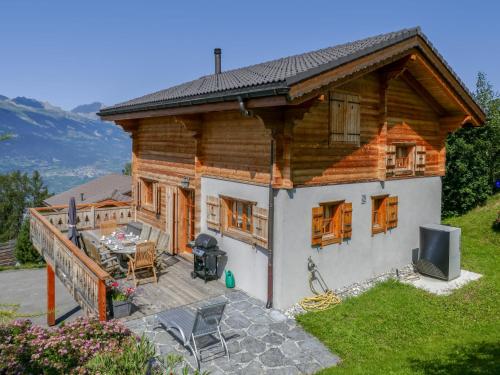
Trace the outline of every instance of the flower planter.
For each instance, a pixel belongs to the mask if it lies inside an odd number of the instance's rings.
[[[113,316],[115,319],[130,316],[132,311],[132,305],[133,305],[131,301],[113,301]]]

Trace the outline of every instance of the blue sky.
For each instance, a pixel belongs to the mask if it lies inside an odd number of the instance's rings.
[[[213,69],[213,47],[223,48],[223,69],[234,68],[337,44],[373,35],[419,25],[445,58],[468,86],[473,89],[477,72],[483,70],[496,88],[500,91],[500,1],[443,1],[435,0],[404,1],[315,1],[311,0],[261,1],[176,1],[82,0],[78,1],[40,0],[1,0],[0,7],[0,93],[9,97],[26,96],[48,101],[67,109],[80,104],[99,101],[109,105],[212,73]]]

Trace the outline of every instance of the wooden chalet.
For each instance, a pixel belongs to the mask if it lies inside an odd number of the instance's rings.
[[[103,109],[99,114],[103,120],[113,121],[132,135],[133,217],[170,233],[170,253],[189,257],[190,249],[185,245],[201,232],[212,234],[227,253],[226,268],[234,271],[237,287],[277,308],[285,308],[309,294],[307,260],[310,255],[318,265],[330,288],[339,288],[410,263],[413,250],[418,247],[419,225],[440,222],[441,178],[445,172],[445,142],[447,135],[463,126],[477,126],[483,123],[485,115],[468,90],[418,27],[380,35],[332,47],[229,71],[222,71],[220,50],[215,50],[215,73],[180,85]]]

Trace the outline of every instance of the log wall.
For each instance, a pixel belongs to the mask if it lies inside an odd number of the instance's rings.
[[[199,179],[201,175],[241,181],[257,184],[265,184],[269,183],[270,141],[270,133],[258,119],[242,117],[238,111],[207,113],[200,120],[201,133],[197,141],[193,131],[187,130],[184,126],[181,118],[165,117],[140,120],[133,134],[133,178],[135,187],[138,178],[147,178],[160,182],[161,196],[161,214],[158,218],[155,212],[148,210],[143,207],[137,210],[137,219],[163,229],[166,225],[166,186],[180,186],[184,177],[190,177],[190,187],[196,190],[195,214],[198,225],[200,212]]]
[[[379,154],[379,145],[385,142],[385,137],[379,133],[381,128],[381,92],[379,75],[369,74],[338,88],[338,92],[345,92],[359,95],[361,100],[361,113],[360,146],[340,143],[329,144],[329,105],[328,98],[322,102],[317,102],[294,128],[292,147],[292,173],[294,186],[368,181],[378,179],[379,160],[386,157]],[[410,141],[418,145],[425,145],[427,153],[427,165],[425,176],[441,175],[444,170],[444,158],[438,156],[443,146],[443,137],[439,135],[439,119],[426,103],[401,80],[395,79],[390,82],[387,92],[387,142]]]

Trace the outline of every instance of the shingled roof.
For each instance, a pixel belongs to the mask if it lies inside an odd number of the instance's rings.
[[[75,197],[75,199],[77,204],[95,203],[108,200],[123,201],[128,201],[131,199],[132,181],[131,176],[116,174],[108,174],[110,175],[101,176],[81,185],[76,186],[71,189],[52,196],[46,199],[44,203],[48,206],[67,205],[71,197]]]
[[[259,97],[277,95],[286,95],[291,85],[369,54],[390,46],[417,35],[421,36],[430,46],[464,89],[470,94],[467,88],[461,81],[435,49],[418,27],[379,35],[327,48],[227,71],[217,74],[208,75],[176,86],[102,109],[98,115],[104,116],[124,113],[214,102],[234,99],[238,96],[247,97]]]

